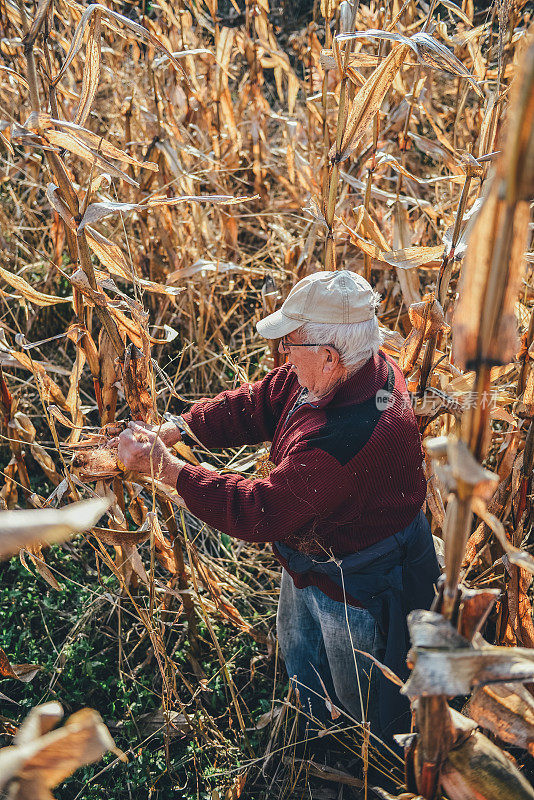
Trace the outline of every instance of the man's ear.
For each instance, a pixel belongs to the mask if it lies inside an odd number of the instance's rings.
[[[333,370],[339,363],[339,355],[336,351],[331,348],[327,347],[326,350],[327,357],[325,362],[325,366],[327,367],[329,371]]]

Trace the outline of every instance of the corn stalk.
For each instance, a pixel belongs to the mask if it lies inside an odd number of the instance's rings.
[[[529,220],[528,208],[534,185],[534,43],[525,55],[509,111],[507,139],[484,203],[470,236],[453,331],[453,343],[459,356],[457,363],[476,370],[474,408],[463,417],[460,440],[426,439],[426,447],[437,462],[446,460],[447,466],[443,476],[453,493],[448,503],[444,526],[446,562],[445,578],[434,608],[448,621],[445,628],[453,638],[455,628],[467,644],[484,622],[497,594],[480,590],[468,592],[460,582],[462,562],[474,511],[487,522],[514,563],[522,563],[530,572],[534,572],[534,561],[508,543],[501,523],[488,512],[480,489],[485,484],[496,485],[498,478],[477,463],[484,456],[490,414],[482,398],[488,387],[490,366],[512,359],[515,349],[514,305],[518,290]],[[469,797],[488,798],[506,798],[514,785],[514,796],[525,798],[534,796],[533,790],[510,763],[500,759],[499,751],[479,734],[463,730],[449,710],[446,695],[440,694],[440,682],[434,671],[428,698],[419,696],[430,674],[425,671],[426,647],[433,647],[429,635],[424,642],[419,638],[418,619],[411,615],[413,651],[410,657],[414,670],[406,687],[407,693],[413,692],[418,730],[416,769],[417,791],[427,800],[437,797],[440,785],[452,800]],[[500,776],[490,784],[482,772],[474,789],[476,748],[480,765],[483,752],[487,769]],[[460,674],[444,663],[442,687],[447,685],[446,674]],[[525,665],[524,680],[533,680],[534,667]],[[453,237],[453,250],[459,230],[458,213]],[[530,463],[533,446],[530,441],[527,448]],[[510,667],[503,662],[501,679]],[[460,693],[457,686],[449,690],[451,695]],[[463,198],[467,193],[468,175],[464,184]],[[440,300],[444,299],[445,286],[442,282]],[[472,291],[475,282],[479,288],[476,296]],[[441,276],[446,275],[446,265],[442,264]],[[425,612],[413,612],[423,620]],[[480,303],[473,306],[475,295]]]
[[[339,180],[339,163],[341,159],[341,147],[347,121],[348,111],[348,68],[351,54],[354,44],[354,40],[349,40],[345,45],[343,53],[337,123],[336,127],[335,156],[329,168],[328,195],[325,194],[325,205],[324,212],[327,228],[325,248],[325,270],[336,269],[335,248],[334,220]],[[359,0],[353,0],[352,5],[345,0],[340,11],[342,21],[345,15],[346,20],[341,31],[343,33],[353,32],[359,4]],[[329,25],[327,20],[327,30],[329,30]],[[324,106],[326,115],[326,106]]]

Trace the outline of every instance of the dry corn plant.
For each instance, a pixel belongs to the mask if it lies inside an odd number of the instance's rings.
[[[117,578],[119,633],[131,614],[148,655],[139,670],[154,662],[159,671],[166,760],[176,718],[201,742],[217,748],[218,776],[237,758],[236,740],[221,730],[203,699],[202,638],[215,651],[228,696],[229,715],[248,758],[257,757],[246,731],[272,723],[265,759],[289,755],[289,771],[276,770],[267,792],[288,796],[310,777],[309,768],[294,758],[293,699],[274,687],[270,712],[251,721],[216,633],[221,619],[271,653],[277,574],[263,548],[238,542],[222,548],[217,536],[176,506],[168,487],[124,473],[111,443],[129,418],[159,423],[163,414],[245,379],[256,380],[278,361],[277,342],[258,343],[252,324],[284,297],[297,279],[317,269],[349,268],[364,274],[384,297],[378,314],[387,350],[403,369],[426,444],[427,512],[435,535],[445,540],[445,577],[434,610],[412,618],[414,673],[404,688],[414,705],[417,733],[406,741],[406,776],[397,755],[380,753],[363,729],[338,743],[347,756],[363,752],[365,770],[370,762],[409,790],[431,799],[442,787],[448,797],[504,797],[508,782],[515,780],[518,796],[533,796],[523,776],[476,725],[509,745],[529,749],[534,739],[530,690],[534,633],[529,595],[534,391],[532,289],[529,214],[532,197],[532,46],[528,44],[529,11],[523,0],[498,4],[486,15],[465,2],[319,3],[308,26],[291,34],[276,25],[268,1],[209,2],[155,3],[148,9],[68,0],[2,0],[0,55],[0,404],[5,460],[0,502],[6,510],[32,506],[44,514],[73,513],[73,503],[102,497],[108,520],[92,527],[83,546]],[[218,453],[178,445],[181,458],[241,472],[253,472],[258,454],[247,449]],[[24,544],[21,557],[57,590],[58,583],[43,554],[45,537]],[[188,675],[177,665],[171,633],[181,625],[188,635]],[[464,717],[448,707],[447,698],[473,692]],[[243,793],[244,775],[224,778],[231,798]],[[322,773],[314,777],[358,787],[358,778]],[[491,646],[479,634],[488,617],[495,632]],[[120,670],[128,668],[119,635]],[[251,797],[263,792],[257,775]]]
[[[109,750],[116,751],[123,760],[125,756],[115,748],[113,740],[98,713],[88,708],[79,711],[69,717],[61,728],[53,730],[63,716],[63,709],[58,703],[50,702],[34,708],[17,731],[12,746],[0,749],[0,789],[8,800],[54,800],[50,791],[78,768],[97,761]]]
[[[486,179],[480,211],[470,230],[465,261],[462,267],[452,331],[452,350],[456,365],[473,371],[474,400],[454,434],[425,439],[426,449],[435,464],[435,474],[449,496],[443,522],[445,545],[445,575],[433,611],[411,613],[410,626],[413,647],[409,657],[413,671],[403,691],[414,701],[417,733],[405,741],[408,784],[426,798],[436,797],[440,786],[448,797],[534,797],[534,790],[510,759],[477,728],[477,723],[508,744],[530,749],[532,697],[522,684],[530,684],[534,675],[534,661],[527,636],[522,640],[521,627],[532,628],[532,613],[525,593],[534,572],[534,559],[523,546],[527,544],[532,522],[532,420],[518,406],[526,400],[519,381],[516,388],[519,441],[512,459],[519,457],[522,469],[519,483],[509,485],[510,516],[503,511],[500,474],[484,468],[479,462],[487,453],[491,435],[489,406],[483,401],[492,387],[492,370],[512,363],[518,350],[516,308],[524,270],[524,253],[529,236],[530,207],[534,194],[534,137],[533,133],[534,45],[531,39],[516,76],[497,165]],[[477,580],[479,529],[470,537],[470,562],[464,559],[475,513],[489,533],[486,544],[491,552],[490,537],[500,549],[500,556]],[[481,632],[497,599],[509,629],[498,626],[495,646],[482,639]],[[465,717],[451,710],[446,698],[472,693]],[[504,568],[504,575],[499,575],[498,561]],[[503,647],[501,643],[527,646]]]
[[[57,703],[50,703],[34,708],[15,734],[12,746],[0,749],[0,789],[6,797],[20,800],[38,798],[49,800],[52,796],[49,790],[57,785],[76,769],[99,760],[107,751],[114,750],[122,760],[125,756],[115,748],[112,738],[97,712],[87,708],[71,716],[60,730],[52,731],[63,716],[63,708]],[[0,512],[0,560],[25,548],[46,543],[61,542],[84,528],[90,529],[109,507],[109,501],[100,498],[73,504],[67,508]],[[40,669],[39,665],[11,664],[4,651],[0,649],[0,676],[24,682],[30,681]],[[10,700],[4,694],[0,693],[1,700]]]

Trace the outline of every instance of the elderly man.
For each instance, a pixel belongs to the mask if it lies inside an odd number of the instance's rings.
[[[212,400],[197,402],[183,418],[197,438],[208,447],[242,446],[270,441],[271,474],[261,479],[218,473],[182,462],[166,448],[180,439],[180,431],[171,421],[158,429],[134,423],[119,438],[119,457],[128,469],[159,476],[165,483],[175,486],[192,513],[217,530],[246,541],[273,543],[273,553],[283,566],[277,621],[278,638],[290,679],[294,679],[306,715],[328,721],[329,699],[355,719],[371,719],[372,731],[385,737],[406,724],[407,703],[394,685],[375,668],[369,683],[372,661],[356,651],[367,652],[404,676],[407,645],[406,614],[410,609],[430,606],[439,572],[429,527],[421,509],[426,493],[421,440],[401,370],[380,348],[382,340],[375,312],[379,297],[361,276],[346,270],[311,274],[297,283],[279,310],[257,323],[257,331],[267,339],[280,339],[279,351],[287,354],[287,363],[267,374],[263,380],[221,393]]]

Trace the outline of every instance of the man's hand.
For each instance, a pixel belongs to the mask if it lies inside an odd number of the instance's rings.
[[[155,431],[166,446],[171,447],[179,441],[181,440],[181,436],[179,428],[171,421],[167,421],[159,426],[153,426],[143,422],[137,422],[135,423],[138,428],[149,431]]]
[[[167,449],[166,444],[158,434],[159,426],[150,426],[143,423],[130,422],[127,429],[122,432],[118,439],[118,457],[127,471],[154,478],[170,486],[175,487],[178,476],[184,462],[177,458]]]

